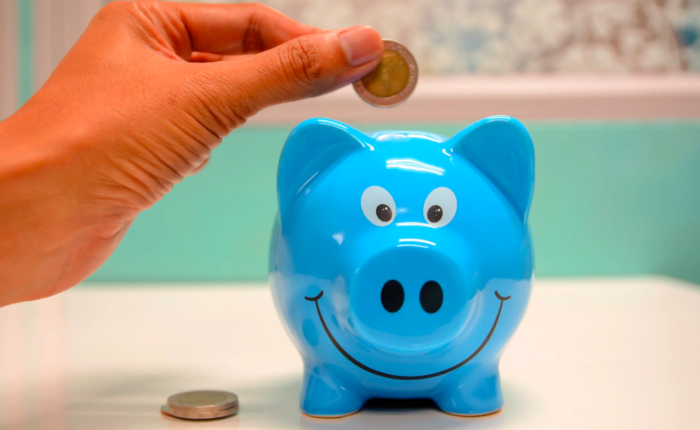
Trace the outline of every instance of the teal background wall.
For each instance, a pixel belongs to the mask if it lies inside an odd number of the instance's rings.
[[[20,106],[30,98],[34,91],[34,75],[33,71],[34,65],[34,22],[33,18],[34,8],[33,0],[19,0],[17,4],[18,38],[18,42],[19,46],[17,52],[18,53],[17,64],[18,76],[17,74],[19,88],[18,95],[18,106]],[[11,0],[1,0],[4,1],[13,1]]]
[[[665,274],[700,283],[700,122],[559,123],[531,122],[526,124],[534,139],[536,154],[536,186],[531,218],[538,276]],[[221,281],[266,279],[268,242],[276,207],[275,182],[277,161],[284,141],[292,127],[247,127],[234,131],[214,153],[209,164],[199,175],[188,178],[151,209],[141,214],[113,256],[90,280],[95,281]],[[468,124],[412,124],[410,128],[452,136]],[[354,125],[364,131],[407,127],[403,125]]]

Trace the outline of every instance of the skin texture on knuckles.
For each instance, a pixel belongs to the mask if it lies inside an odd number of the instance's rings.
[[[450,139],[423,132],[380,132],[367,135],[344,124],[321,118],[305,121],[291,133],[282,152],[278,174],[279,215],[274,228],[270,258],[270,279],[277,308],[303,358],[305,372],[300,404],[304,414],[333,418],[356,412],[370,398],[431,398],[445,412],[460,415],[483,415],[500,410],[503,405],[497,361],[524,314],[531,290],[532,254],[527,217],[534,187],[534,153],[530,136],[518,121],[508,117],[490,117],[475,123]],[[392,216],[382,217],[387,206]]]

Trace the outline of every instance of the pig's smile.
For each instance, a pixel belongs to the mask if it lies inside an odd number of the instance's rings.
[[[435,373],[413,376],[406,376],[389,374],[371,368],[361,363],[350,355],[347,351],[345,351],[333,336],[325,322],[318,303],[323,295],[323,290],[316,297],[305,297],[306,300],[314,302],[316,307],[319,318],[327,335],[338,351],[342,354],[351,362],[358,367],[366,371],[375,375],[391,379],[402,380],[418,380],[431,378],[443,375],[455,370],[471,361],[486,346],[495,330],[497,324],[499,320],[504,302],[512,296],[503,297],[496,290],[495,295],[500,301],[499,309],[491,329],[482,343],[471,355],[461,362],[449,368]]]

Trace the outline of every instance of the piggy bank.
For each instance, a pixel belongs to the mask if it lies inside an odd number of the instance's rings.
[[[521,123],[511,117],[495,116],[478,121],[451,138],[419,131],[390,131],[365,134],[340,122],[319,118],[303,122],[294,129],[286,141],[279,164],[277,184],[279,211],[273,233],[270,257],[270,280],[275,305],[304,362],[301,408],[306,415],[335,418],[354,413],[370,398],[431,399],[446,413],[468,416],[490,414],[503,408],[498,363],[506,344],[524,315],[531,289],[533,258],[527,219],[534,188],[534,152],[531,138]]]

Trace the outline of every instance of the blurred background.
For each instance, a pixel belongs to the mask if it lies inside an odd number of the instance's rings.
[[[368,23],[386,37],[403,42],[417,58],[421,74],[417,91],[404,105],[385,111],[365,105],[349,88],[317,99],[267,109],[225,139],[201,174],[187,179],[151,209],[140,215],[111,259],[89,280],[105,282],[264,281],[267,275],[267,249],[276,206],[275,176],[278,157],[286,136],[298,122],[317,115],[342,120],[364,131],[383,129],[416,129],[451,136],[483,116],[503,114],[521,118],[532,134],[536,150],[536,186],[531,218],[537,276],[596,276],[662,274],[700,283],[700,0],[271,0],[263,2],[298,20],[327,29]],[[0,0],[0,119],[10,115],[39,88],[106,0]]]

